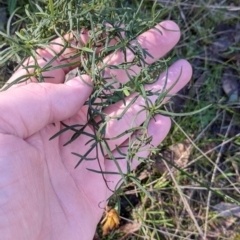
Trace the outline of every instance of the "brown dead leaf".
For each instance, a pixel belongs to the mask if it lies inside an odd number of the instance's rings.
[[[213,42],[208,48],[208,49],[211,53],[211,55],[215,55],[220,60],[222,59],[230,61],[234,61],[239,62],[240,60],[240,51],[238,50],[238,46],[240,37],[240,33],[239,28],[240,30],[240,25],[238,22],[233,24],[220,23],[216,28],[216,37]],[[234,49],[234,51],[232,50],[230,49]]]
[[[131,222],[133,223],[127,223],[122,226],[118,229],[119,232],[127,234],[131,234],[139,230],[141,226],[141,224],[136,222]]]
[[[220,216],[225,217],[229,217],[233,216],[239,218],[240,218],[240,206],[233,204],[229,203],[225,203],[223,202],[218,204],[214,206],[213,205],[213,209],[217,211],[218,212]]]
[[[174,165],[180,168],[184,168],[187,164],[189,162],[190,150],[191,142],[187,139],[180,143],[171,146],[166,150],[163,153],[162,151],[162,156]],[[168,171],[167,170],[167,169],[163,161],[165,161],[163,159],[159,158],[155,160],[157,161],[156,162],[155,165],[157,170],[162,174]],[[171,170],[175,173],[177,172],[175,167],[173,166],[169,166]]]
[[[214,209],[218,212],[220,217],[216,218],[215,219],[214,221],[210,221],[209,224],[209,233],[216,236],[217,237],[213,239],[219,239],[218,236],[223,236],[227,239],[237,239],[239,238],[235,238],[236,234],[237,233],[239,229],[240,217],[240,207],[234,204],[222,202],[214,206],[213,209]]]
[[[236,76],[229,70],[225,72],[222,77],[222,87],[225,93],[229,98],[229,102],[234,102],[238,100],[239,92],[239,84],[237,80],[238,76]]]

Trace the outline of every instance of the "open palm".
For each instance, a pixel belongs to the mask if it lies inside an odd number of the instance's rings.
[[[67,131],[49,142],[49,138],[63,128],[61,121],[68,125],[78,124],[83,125],[87,123],[87,108],[84,104],[92,92],[91,79],[87,76],[82,76],[84,81],[77,77],[63,84],[65,76],[70,69],[65,68],[46,73],[53,77],[45,79],[46,83],[30,83],[12,87],[8,90],[0,93],[0,150],[0,239],[45,239],[65,239],[92,239],[95,231],[96,226],[102,215],[103,209],[99,207],[99,203],[106,200],[112,194],[108,188],[113,190],[120,179],[120,175],[106,175],[108,186],[107,187],[102,175],[89,171],[88,169],[100,170],[105,171],[118,172],[115,163],[106,159],[106,155],[102,155],[100,150],[91,151],[87,158],[98,159],[94,161],[83,161],[75,170],[74,168],[79,159],[72,152],[84,155],[89,149],[92,143],[86,144],[91,138],[85,134],[66,146],[62,146],[73,136],[73,131]],[[170,21],[166,21],[156,26],[162,33],[152,29],[140,35],[138,39],[143,48],[147,48],[154,58],[145,59],[148,63],[152,63],[167,53],[178,42],[180,35],[179,31],[170,31],[166,29],[179,30],[177,25]],[[140,96],[136,102],[132,105],[120,120],[110,120],[106,128],[106,137],[114,137],[133,126],[132,120],[143,107],[144,101]],[[179,60],[169,68],[167,79],[167,88],[171,87],[181,73],[179,81],[171,90],[171,94],[176,93],[188,82],[191,76],[191,67],[187,61]],[[170,128],[170,119],[163,116],[158,116],[148,125],[148,135],[153,138],[150,146],[157,146],[166,136]],[[127,146],[129,134],[115,140],[109,140],[108,144],[115,158],[119,155],[116,146]],[[125,107],[121,101],[104,109],[109,116],[119,116]],[[166,80],[166,73],[162,73],[156,83],[146,86],[146,89],[158,90],[163,88]],[[114,74],[118,80],[125,84],[128,80],[128,76],[123,70],[109,70],[105,74]],[[46,65],[46,59],[51,60],[52,52],[45,50],[39,50],[39,66]],[[119,52],[110,58],[111,64],[120,64],[123,60],[123,54]],[[142,111],[134,121],[134,126],[138,126],[146,119],[146,112]],[[17,71],[9,81],[12,81],[26,72],[23,68]],[[123,172],[127,172],[125,160],[119,160],[119,164]],[[150,152],[143,150],[139,152],[138,157],[147,157]],[[91,126],[86,126],[85,133],[94,134]],[[56,52],[60,52],[61,46],[52,45]],[[133,98],[134,94],[126,98],[127,104]],[[136,168],[138,161],[134,160],[131,167]],[[137,74],[141,68],[134,66],[134,70]],[[127,152],[127,147],[122,147],[122,152]],[[59,58],[53,64],[58,65]],[[70,48],[65,51],[72,52]],[[151,97],[154,102],[155,96]],[[150,145],[143,147],[147,149]]]

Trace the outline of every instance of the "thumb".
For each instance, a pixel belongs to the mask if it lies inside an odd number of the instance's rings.
[[[65,84],[39,83],[30,83],[21,87],[8,90],[0,93],[0,133],[11,134],[23,138],[23,139],[28,137],[40,130],[48,124],[64,120],[74,115],[78,112],[92,92],[92,85],[90,77],[84,74],[83,76],[74,78]]]

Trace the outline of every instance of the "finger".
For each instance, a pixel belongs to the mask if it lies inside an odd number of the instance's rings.
[[[129,133],[122,136],[116,139],[111,139],[112,138],[118,136],[123,133],[134,127],[140,126],[144,121],[148,113],[144,108],[146,105],[145,101],[143,97],[139,96],[135,102],[127,109],[127,107],[131,102],[136,95],[137,94],[131,94],[126,100],[126,106],[122,101],[114,104],[105,109],[104,111],[108,116],[110,120],[107,124],[105,133],[105,137],[110,139],[108,142],[109,148],[113,150],[128,138],[130,135]],[[192,68],[190,64],[185,60],[179,60],[170,67],[167,72],[163,72],[160,76],[157,82],[145,88],[151,89],[155,92],[162,90],[165,92],[169,89],[175,84],[175,86],[170,90],[169,94],[173,94],[178,92],[182,87],[186,85],[191,78],[192,74]],[[153,104],[158,96],[150,96],[149,98]],[[98,117],[96,120],[99,121]],[[176,84],[177,78],[178,80]]]
[[[77,40],[73,36],[73,34],[68,34],[64,36],[64,40],[60,38],[53,40],[50,44],[49,48],[37,50],[37,63],[40,70],[43,67],[60,52],[62,51],[65,45],[65,40],[75,47],[67,47],[63,53],[50,64],[54,67],[61,65],[77,63],[69,67],[64,67],[42,72],[42,76],[45,82],[58,83],[63,83],[65,79],[65,75],[72,69],[80,65],[80,58],[70,58],[76,54],[77,50],[86,44],[89,38],[88,31],[86,30],[82,30],[79,35]],[[145,58],[146,62],[151,63],[166,54],[178,41],[180,37],[180,32],[178,27],[173,21],[164,21],[155,27],[163,33],[161,35],[156,29],[152,29],[144,33],[137,38],[138,42],[141,44],[143,49],[149,49],[149,53],[153,56],[153,59],[149,57]],[[23,64],[13,75],[6,84],[6,86],[16,80],[18,77],[23,76],[33,75],[30,80],[14,86],[21,86],[30,82],[37,82],[37,80],[34,76],[36,61],[32,58],[28,58]],[[110,77],[113,73],[120,82],[124,83],[128,80],[128,76],[124,70],[110,70],[108,67],[105,72],[105,77]],[[116,65],[125,62],[123,52],[118,52],[105,58],[104,62],[112,65]],[[136,65],[131,68],[131,71],[130,75],[134,75],[140,72],[140,68]],[[127,57],[127,61],[132,61],[134,57],[132,52],[128,50]],[[109,44],[114,45],[117,41],[116,39],[112,39]],[[34,66],[32,68],[26,67],[30,65]],[[131,72],[134,71],[134,74]]]
[[[20,76],[22,76],[34,74],[36,67],[43,68],[51,60],[58,54],[63,51],[63,53],[51,63],[51,66],[54,67],[61,65],[67,64],[71,64],[80,61],[78,59],[70,57],[75,55],[77,51],[75,47],[79,44],[79,49],[87,42],[88,38],[88,31],[82,31],[79,35],[79,43],[76,40],[72,34],[67,34],[62,38],[58,38],[51,41],[48,47],[44,49],[36,49],[36,60],[31,57],[25,60],[21,67],[16,71],[8,81],[8,84],[16,80]],[[77,66],[75,66],[55,69],[50,71],[42,72],[42,76],[43,76],[46,82],[57,83],[63,83],[65,78],[66,73],[70,71],[73,68]],[[30,82],[37,82],[37,80],[33,75],[29,81],[25,82],[22,84],[18,84],[17,86],[26,84]],[[67,47],[64,51],[65,45],[69,42],[70,47]]]
[[[141,144],[137,138],[138,132],[131,137],[131,141],[132,145],[129,145],[129,140],[125,141],[119,148],[122,154],[118,151],[113,151],[113,156],[114,154],[115,159],[121,159],[117,161],[119,167],[117,167],[115,161],[106,159],[105,162],[105,172],[119,173],[119,168],[123,174],[127,173],[130,165],[131,170],[135,169],[140,163],[138,160],[139,158],[146,159],[149,155],[151,148],[156,148],[164,139],[167,135],[169,131],[171,126],[171,122],[170,118],[165,116],[157,115],[155,118],[150,120],[147,131],[148,133],[148,137],[152,137],[152,142],[144,146],[144,144],[140,147],[132,161],[128,161],[125,157],[123,160],[123,154],[128,157],[128,153],[134,150],[134,146]],[[120,180],[122,180],[122,176],[119,174],[105,174],[108,185],[111,190],[115,190],[115,187],[120,187]],[[108,197],[113,194],[111,191],[108,191]]]
[[[141,46],[141,48],[147,50],[152,57],[151,58],[148,54],[145,60],[148,64],[152,64],[157,60],[162,57],[172,49],[176,45],[180,38],[180,30],[177,24],[172,21],[165,21],[160,23],[153,28],[145,32],[137,37],[136,39]],[[129,79],[129,75],[134,76],[140,73],[141,67],[136,65],[132,65],[129,70],[118,69],[114,69],[106,67],[104,70],[104,77],[109,78],[113,76],[121,83],[126,83]],[[125,59],[125,55],[121,50],[108,56],[104,60],[104,64],[109,65],[118,65],[125,62],[132,62],[135,56],[134,56],[133,52],[127,49],[126,54],[126,61]],[[136,45],[135,40],[131,42],[132,46]]]
[[[173,21],[164,21],[156,26],[156,29],[151,29],[148,31],[140,35],[137,39],[143,49],[147,49],[154,58],[147,57],[145,62],[151,63],[163,56],[178,42],[180,35],[179,27]],[[65,75],[72,69],[80,64],[80,58],[70,58],[75,55],[78,49],[85,45],[89,39],[88,30],[82,30],[79,34],[78,41],[73,36],[73,34],[68,34],[64,36],[65,41],[70,42],[71,47],[66,48],[64,52],[56,60],[51,63],[52,67],[76,62],[75,66],[60,68],[44,72],[42,74],[46,82],[57,83],[61,83],[65,80]],[[38,49],[37,52],[38,56],[37,61],[40,68],[44,67],[56,54],[61,52],[66,44],[63,39],[59,38],[51,41],[49,48],[43,49]],[[32,58],[28,58],[24,63],[22,67],[17,70],[7,83],[13,82],[17,77],[26,75],[27,74],[33,74],[35,68],[23,68],[29,65],[35,65],[35,60]],[[104,63],[115,65],[125,62],[124,54],[120,51],[105,58]],[[120,82],[124,83],[128,80],[128,76],[124,70],[110,70],[108,67],[105,72],[106,77],[111,76],[113,73]],[[132,70],[137,74],[141,69],[136,65],[131,68],[131,75],[133,75]],[[132,61],[134,57],[132,52],[128,50],[127,61]],[[112,39],[109,44],[110,46],[115,45],[118,40]],[[31,81],[35,82],[37,81],[35,77],[31,77]],[[156,30],[157,29],[161,31],[161,33]]]
[[[61,121],[71,117],[72,116],[77,113],[90,95],[92,91],[91,83],[91,79],[86,75],[81,77],[83,79],[77,78],[69,81],[65,84],[37,83],[33,83],[23,86],[20,88],[14,88],[0,94],[0,131],[3,133],[12,134],[24,138],[30,136],[44,127],[48,124]]]

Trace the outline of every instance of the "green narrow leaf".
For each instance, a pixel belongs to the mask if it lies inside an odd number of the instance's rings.
[[[78,130],[74,128],[77,127],[81,127],[84,125],[77,124],[75,125],[70,125],[72,126],[65,125],[65,128],[62,129],[51,137],[50,138],[49,140],[51,140],[57,137],[61,134],[65,132],[66,131],[71,130],[77,132]]]
[[[13,13],[16,7],[17,0],[8,0],[8,10],[10,15]]]
[[[49,0],[49,8],[52,16],[54,16],[54,5],[52,0]]]
[[[157,110],[157,113],[167,116],[191,116],[191,115],[199,113],[206,110],[212,106],[214,104],[211,104],[198,110],[186,113],[175,113],[162,110]]]
[[[118,172],[108,172],[96,170],[92,169],[86,168],[87,170],[93,172],[103,174],[109,174],[120,175],[120,173]]]
[[[73,30],[73,26],[72,11],[72,6],[70,1],[68,4],[68,11],[69,25],[70,25],[69,29],[72,31]]]
[[[86,52],[93,53],[95,52],[91,49],[86,47],[81,47],[81,50]]]
[[[8,20],[7,25],[7,30],[6,28],[7,32],[7,35],[10,36],[11,32],[10,33],[10,28],[12,20],[12,18],[13,18],[15,14],[20,8],[16,8],[15,10],[10,13],[11,15]]]
[[[147,197],[152,200],[154,203],[155,200],[154,199],[149,193],[141,184],[139,181],[139,180],[132,176],[130,176],[128,177],[132,179],[132,180],[141,190],[143,192],[147,195],[145,196],[149,196]]]

